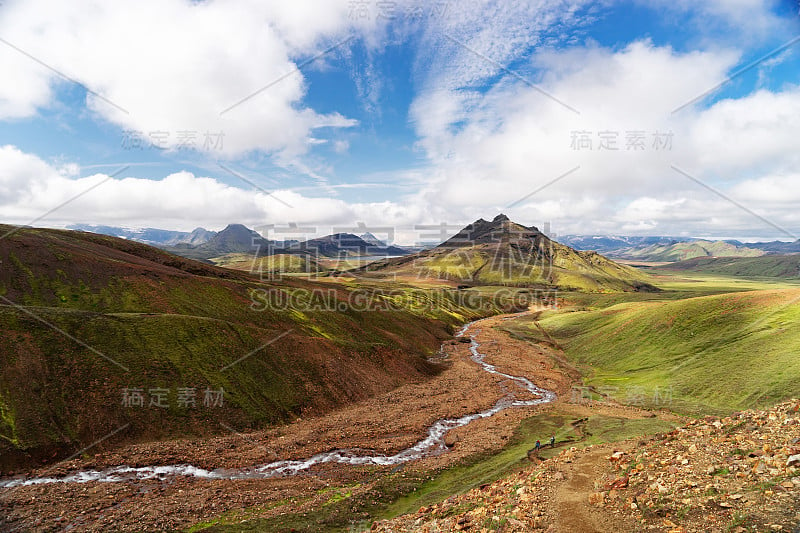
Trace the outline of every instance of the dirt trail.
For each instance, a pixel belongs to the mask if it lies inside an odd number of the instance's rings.
[[[567,479],[555,490],[553,505],[555,513],[555,523],[556,531],[567,533],[593,533],[622,531],[621,525],[610,519],[607,513],[600,512],[589,501],[591,495],[597,491],[597,485],[607,469],[609,450],[604,446],[580,457],[572,466],[567,474]]]

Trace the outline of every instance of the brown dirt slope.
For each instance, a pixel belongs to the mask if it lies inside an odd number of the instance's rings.
[[[570,449],[514,475],[409,515],[374,524],[373,530],[387,532],[414,531],[536,531],[581,533],[586,532],[649,531],[676,533],[700,532],[797,531],[800,518],[800,400],[791,400],[764,411],[746,411],[722,418],[709,417],[694,421],[669,433],[657,435],[644,440],[588,447],[583,450]]]

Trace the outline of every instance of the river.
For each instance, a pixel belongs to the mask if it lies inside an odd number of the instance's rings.
[[[142,467],[119,466],[100,470],[83,470],[61,477],[44,477],[24,479],[17,478],[0,480],[0,487],[5,488],[26,485],[57,483],[116,482],[157,478],[162,479],[172,476],[190,476],[209,479],[242,479],[265,478],[294,475],[322,463],[337,463],[355,465],[397,465],[437,454],[446,451],[445,436],[450,430],[467,425],[476,420],[490,417],[508,408],[533,406],[554,401],[557,394],[534,385],[529,379],[500,372],[495,366],[485,362],[485,355],[479,352],[480,345],[475,339],[476,333],[472,333],[470,345],[471,359],[487,372],[507,378],[525,390],[537,396],[536,400],[516,400],[512,394],[500,399],[491,408],[458,418],[440,419],[428,428],[426,437],[412,446],[392,455],[369,455],[346,449],[341,449],[317,454],[303,460],[281,460],[258,466],[242,468],[224,468],[209,470],[186,464]],[[465,325],[455,336],[463,336],[474,326],[475,321]]]

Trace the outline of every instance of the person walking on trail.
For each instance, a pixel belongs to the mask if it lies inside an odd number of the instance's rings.
[[[541,444],[539,440],[537,440],[535,444],[535,449],[537,453],[538,453],[541,447]]]
[[[556,436],[552,435],[550,441],[551,448],[552,447],[554,447],[555,441],[555,437]]]

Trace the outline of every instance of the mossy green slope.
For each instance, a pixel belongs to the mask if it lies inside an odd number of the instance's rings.
[[[243,253],[233,253],[209,259],[210,262],[217,266],[245,271],[250,273],[269,278],[273,278],[283,274],[308,274],[312,275],[324,273],[327,269],[322,267],[310,256],[286,254],[278,254],[265,256]]]
[[[674,263],[663,268],[667,270],[706,273],[756,279],[770,278],[787,279],[800,279],[800,254],[793,255],[770,255],[759,257],[735,258],[700,258]]]
[[[745,292],[690,298],[682,300],[623,303],[600,309],[571,312],[548,312],[541,317],[540,324],[565,350],[570,357],[587,367],[589,386],[602,387],[623,401],[634,399],[648,404],[662,404],[669,400],[669,407],[686,412],[713,412],[771,405],[783,399],[800,395],[800,327],[800,289],[784,289]],[[523,319],[508,327],[517,333],[539,338],[541,334],[531,319]]]

